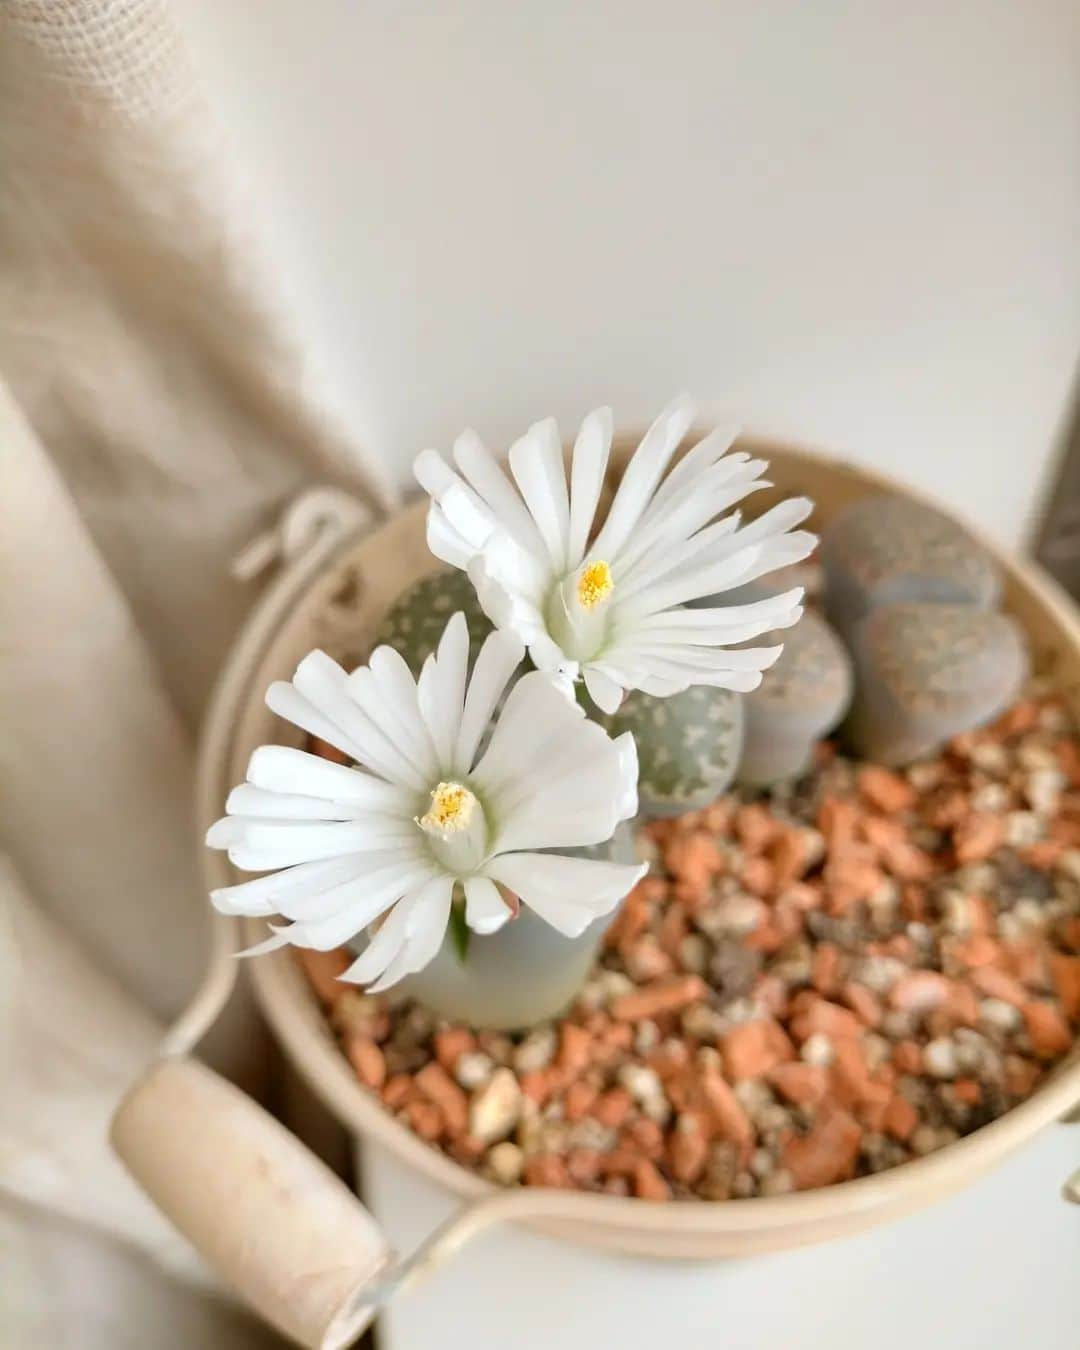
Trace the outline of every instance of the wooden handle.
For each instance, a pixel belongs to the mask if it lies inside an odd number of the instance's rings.
[[[171,1058],[158,1061],[127,1094],[113,1119],[112,1146],[138,1183],[203,1256],[211,1267],[275,1328],[310,1350],[335,1350],[350,1344],[376,1315],[375,1299],[364,1297],[393,1263],[393,1254],[378,1224],[342,1181],[252,1099],[193,1059]]]

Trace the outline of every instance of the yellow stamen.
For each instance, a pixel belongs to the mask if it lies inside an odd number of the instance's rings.
[[[453,782],[440,782],[432,792],[429,809],[418,821],[423,829],[446,836],[467,828],[477,803],[474,794],[464,786]]]
[[[599,560],[588,564],[583,570],[577,582],[577,594],[579,602],[584,609],[591,610],[609,597],[614,588],[614,583],[609,565],[606,561]]]

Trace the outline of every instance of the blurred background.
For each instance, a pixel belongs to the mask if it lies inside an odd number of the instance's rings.
[[[1080,308],[1080,90],[1076,6],[1068,0],[816,4],[606,1],[504,7],[476,0],[447,7],[412,3],[175,0],[260,212],[260,223],[327,393],[389,476],[401,484],[418,447],[444,444],[468,423],[500,444],[548,412],[571,424],[598,402],[611,402],[621,425],[645,423],[674,390],[685,389],[757,430],[850,454],[933,490],[1010,544],[1020,540],[1038,512],[1070,406]]]

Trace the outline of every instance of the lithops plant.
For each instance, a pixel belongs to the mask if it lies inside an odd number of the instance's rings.
[[[783,652],[775,664],[765,672],[760,688],[743,696],[745,715],[745,736],[738,774],[739,783],[760,788],[801,774],[809,768],[815,742],[834,728],[844,716],[852,697],[853,677],[850,656],[832,628],[818,613],[808,609],[796,625],[784,632],[764,636],[763,643],[783,642]]]
[[[926,602],[965,604],[981,609],[994,609],[1000,596],[1000,580],[996,567],[983,549],[954,520],[928,506],[902,496],[882,495],[865,498],[842,512],[826,530],[819,551],[825,574],[825,606],[828,619],[846,637],[869,611],[895,603]]]
[[[627,695],[618,711],[605,721],[611,736],[628,731],[634,735],[639,763],[639,811],[645,817],[673,816],[703,807],[725,791],[734,779],[743,745],[744,713],[741,695],[726,690],[697,686],[662,700],[635,690]]]
[[[1028,653],[1019,628],[1009,617],[966,604],[904,603],[873,610],[856,628],[852,650],[856,671],[857,690],[846,729],[854,749],[862,756],[889,765],[902,764],[931,754],[948,738],[991,721],[1017,698],[1029,671]]]
[[[378,628],[374,645],[386,644],[395,648],[405,660],[414,675],[418,675],[424,661],[435,649],[450,616],[459,610],[465,614],[470,640],[470,663],[474,662],[480,646],[494,627],[481,608],[472,583],[466,573],[453,569],[445,569],[425,577],[402,593],[385,615]]]

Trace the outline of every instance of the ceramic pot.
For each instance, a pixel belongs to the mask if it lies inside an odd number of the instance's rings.
[[[260,1003],[285,1052],[333,1113],[354,1134],[375,1139],[437,1188],[480,1206],[489,1217],[513,1218],[561,1239],[633,1254],[700,1260],[749,1255],[848,1235],[911,1211],[968,1184],[1080,1102],[1080,1057],[1075,1050],[1026,1102],[979,1130],[924,1158],[886,1172],[807,1192],[722,1203],[652,1205],[632,1198],[527,1189],[505,1192],[424,1143],[362,1087],[329,1032],[315,997],[288,950],[247,963]],[[252,748],[282,738],[284,727],[262,705],[263,692],[272,679],[288,678],[300,658],[315,645],[344,661],[363,661],[379,618],[405,587],[439,566],[424,547],[424,503],[418,503],[371,535],[347,543],[303,585],[264,605],[226,670],[201,749],[199,817],[203,828],[217,817],[229,786],[242,778]],[[1080,628],[1072,602],[1035,566],[1004,554],[989,540],[981,542],[1001,568],[1004,581],[1003,608],[1024,627],[1037,671],[1052,671],[1075,712],[1080,713]],[[746,442],[743,447],[768,458],[776,495],[764,494],[763,509],[779,496],[805,492],[817,503],[814,527],[820,530],[844,508],[870,494],[907,491],[901,485],[841,461],[767,443]],[[222,855],[202,851],[208,884],[217,887],[240,879]],[[616,445],[614,464],[637,443],[629,436]],[[247,923],[244,939],[263,937],[260,925]]]

